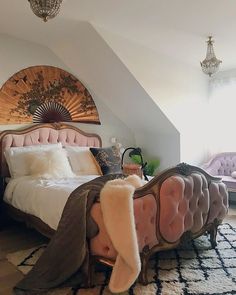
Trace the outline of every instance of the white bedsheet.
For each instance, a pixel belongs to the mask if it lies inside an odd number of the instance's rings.
[[[84,175],[73,178],[61,179],[44,179],[34,178],[30,176],[26,176],[15,179],[11,179],[7,185],[4,195],[4,201],[8,203],[14,207],[26,213],[28,213],[40,218],[44,223],[48,224],[51,228],[56,230],[64,207],[68,198],[70,194],[74,189],[80,185],[89,181],[99,176],[97,175]]]

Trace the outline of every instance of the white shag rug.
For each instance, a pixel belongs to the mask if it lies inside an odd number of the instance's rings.
[[[143,286],[136,282],[127,292],[121,293],[124,295],[193,295],[227,295],[236,294],[236,229],[228,224],[224,224],[219,227],[217,238],[217,247],[212,250],[208,235],[205,235],[174,250],[157,253],[150,262],[148,277],[150,282],[147,286]],[[89,289],[84,289],[79,287],[72,289],[71,288],[57,289],[44,294],[57,295],[67,295],[71,294],[82,295],[106,295],[111,294],[107,286],[109,280],[110,272],[107,268],[100,267],[97,271],[96,276],[96,287]],[[9,254],[6,258],[19,269],[22,273],[26,274],[32,267],[45,249],[46,245],[43,245],[30,249]]]

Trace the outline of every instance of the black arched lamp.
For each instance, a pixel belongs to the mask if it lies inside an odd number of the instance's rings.
[[[141,148],[137,147],[138,148],[133,147],[129,147],[125,149],[122,155],[121,162],[121,167],[122,171],[124,167],[124,162],[123,164],[125,153],[130,150],[132,150],[129,153],[129,157],[133,156],[131,155],[136,155],[140,156],[141,162],[141,170],[143,174],[144,178],[144,179],[148,181],[147,175],[145,173],[144,167],[145,168],[147,164],[147,162],[144,163],[141,151]]]

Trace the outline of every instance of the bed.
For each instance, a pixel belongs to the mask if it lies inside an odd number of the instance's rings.
[[[1,176],[5,178],[8,183],[7,190],[8,194],[4,196],[5,205],[5,209],[10,216],[19,221],[23,221],[29,226],[34,228],[47,237],[51,237],[55,231],[60,218],[61,213],[70,192],[79,185],[94,178],[99,176],[98,172],[97,175],[81,175],[80,178],[69,178],[65,180],[59,179],[46,179],[42,181],[38,179],[29,179],[21,175],[15,179],[10,180],[10,174],[4,153],[5,150],[11,147],[21,147],[45,145],[56,145],[60,142],[63,147],[102,147],[101,138],[95,134],[89,134],[71,125],[55,123],[56,124],[37,124],[22,130],[15,130],[3,131],[0,136],[1,154]],[[58,204],[54,204],[52,199],[43,200],[43,190],[53,186],[53,182],[57,182],[58,186],[54,188],[57,195]],[[50,220],[50,215],[47,223],[47,215],[54,206],[55,217],[54,220]],[[41,195],[41,200],[37,200],[37,198],[34,194],[33,188],[38,186],[38,190]],[[30,184],[32,196],[29,191],[25,196],[23,193]],[[13,199],[12,195],[14,188],[16,196]],[[16,187],[19,188],[19,194],[17,195]],[[55,213],[55,205],[59,206]],[[37,213],[37,205],[41,209]],[[43,212],[46,208],[47,212]]]
[[[107,216],[119,220],[113,227],[122,224],[123,213],[121,208],[120,219],[116,214],[116,210],[109,212],[98,197],[90,210],[91,217],[98,227],[98,232],[92,239],[88,240],[89,260],[87,267],[87,285],[92,285],[93,269],[93,262],[98,261],[113,266],[113,271],[117,261],[124,267],[118,258],[120,248],[127,246],[120,242],[126,239],[122,236],[126,231],[126,238],[135,234],[134,251],[123,253],[123,259],[128,259],[138,250],[138,257],[134,255],[134,264],[140,280],[143,284],[147,284],[147,269],[149,259],[153,253],[177,247],[182,242],[199,236],[208,231],[211,236],[212,247],[216,245],[217,226],[221,223],[228,211],[228,195],[227,190],[220,178],[212,177],[200,168],[182,163],[159,174],[147,183],[140,182],[137,186],[133,184],[133,179],[130,180],[133,186],[131,197],[132,203],[128,209],[132,209],[134,222],[134,230],[129,232],[125,227],[116,229],[116,234],[111,235],[107,223]],[[101,174],[101,170],[92,169],[90,173],[80,173],[79,176],[56,179],[57,186],[51,197],[45,195],[45,191],[54,186],[55,180],[50,177],[43,179],[33,179],[27,175],[22,175],[17,179],[9,179],[4,196],[5,208],[9,215],[18,220],[23,221],[28,225],[33,227],[44,235],[50,238],[54,236],[62,212],[67,199],[76,187],[93,179],[98,179]],[[38,124],[22,130],[3,131],[0,136],[1,175],[7,179],[10,175],[8,166],[4,155],[10,147],[46,146],[62,144],[62,149],[81,147],[88,148],[98,148],[102,146],[101,138],[95,134],[88,134],[71,125],[56,123],[52,124]],[[121,284],[121,277],[119,273],[113,272],[118,281],[113,280],[113,286],[112,291],[119,292],[126,290],[128,285]],[[115,185],[121,188],[127,184],[124,178],[122,183],[116,179]],[[35,190],[39,191],[40,199],[34,195]],[[57,198],[56,202],[52,196],[56,194]],[[74,166],[72,173],[76,174]],[[70,165],[76,164],[71,160]],[[130,189],[130,182],[127,188]],[[18,169],[20,174],[22,169]],[[124,281],[128,278],[123,277]]]

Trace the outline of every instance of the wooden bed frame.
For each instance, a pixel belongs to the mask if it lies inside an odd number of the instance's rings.
[[[0,133],[0,153],[1,165],[0,169],[1,177],[9,177],[9,171],[7,168],[5,159],[4,154],[4,141],[9,135],[16,136],[31,134],[35,131],[45,128],[47,128],[58,131],[67,129],[74,130],[76,134],[81,135],[87,138],[96,138],[98,142],[98,146],[101,147],[102,145],[102,141],[100,136],[96,134],[92,133],[88,133],[81,130],[73,125],[68,124],[64,123],[48,123],[44,124],[34,124],[33,126],[27,127],[21,129],[13,130],[5,130]],[[25,213],[4,202],[3,205],[3,212],[12,218],[17,221],[23,222],[29,227],[35,229],[43,235],[49,238],[51,238],[56,231],[50,227],[39,218],[30,214]]]
[[[149,194],[155,197],[157,204],[157,225],[156,234],[158,238],[158,244],[157,244],[150,248],[147,246],[144,247],[140,254],[142,268],[139,277],[139,282],[145,286],[149,283],[147,274],[148,272],[148,266],[151,256],[157,252],[169,250],[176,248],[178,245],[183,244],[202,235],[207,232],[210,236],[210,240],[212,248],[215,248],[217,244],[216,241],[217,229],[224,219],[218,216],[211,221],[210,220],[210,215],[211,207],[208,211],[206,221],[199,231],[194,233],[189,230],[185,232],[176,242],[169,242],[162,236],[160,222],[158,219],[161,209],[160,193],[161,187],[165,180],[173,176],[191,177],[192,174],[198,174],[203,176],[206,180],[209,188],[211,184],[217,184],[222,183],[221,178],[211,176],[201,168],[184,163],[180,163],[174,167],[167,169],[156,175],[153,179],[143,186],[135,190],[134,195],[134,199],[141,198]],[[88,268],[88,286],[93,286],[94,269],[90,266],[100,262],[111,267],[114,265],[115,261],[102,257],[92,256],[90,262],[91,264]],[[223,201],[225,208],[228,208],[228,196]],[[227,195],[226,188],[225,189],[225,195]]]
[[[148,284],[147,273],[147,267],[150,256],[156,252],[171,249],[177,247],[180,243],[197,237],[208,231],[210,235],[212,246],[215,247],[216,243],[216,239],[217,227],[221,222],[227,211],[227,194],[226,189],[220,194],[215,197],[219,199],[223,198],[224,203],[222,206],[223,213],[217,215],[210,221],[210,216],[211,209],[210,207],[206,217],[206,220],[200,230],[196,232],[192,232],[191,229],[183,233],[181,237],[176,242],[170,242],[163,238],[160,226],[160,217],[161,207],[160,192],[162,184],[170,177],[177,175],[186,179],[191,178],[193,174],[199,174],[207,182],[207,191],[212,184],[218,186],[222,179],[216,177],[212,177],[200,168],[182,163],[161,173],[153,178],[150,182],[135,191],[134,198],[141,198],[150,193],[155,199],[157,205],[156,220],[156,235],[158,239],[158,244],[150,248],[145,246],[140,253],[142,268],[140,275],[140,280],[143,285]],[[70,129],[74,130],[76,134],[79,134],[87,138],[93,137],[97,139],[97,146],[101,146],[102,142],[100,137],[95,134],[86,133],[74,126],[66,124],[54,123],[56,124],[39,124],[19,130],[13,130],[3,131],[0,135],[0,156],[2,160],[1,173],[3,177],[9,176],[5,166],[3,154],[4,140],[9,136],[16,136],[33,132],[42,128],[49,128],[59,132],[64,129]],[[6,203],[5,207],[8,214],[15,219],[26,223],[30,227],[32,227],[47,237],[51,238],[55,231],[52,229],[38,218],[20,211],[7,204]],[[87,267],[87,286],[91,286],[93,282],[92,278],[93,268],[93,261],[99,261],[110,266],[114,265],[114,261],[103,257],[91,256]],[[214,194],[209,192],[209,205],[215,202],[215,198]]]

